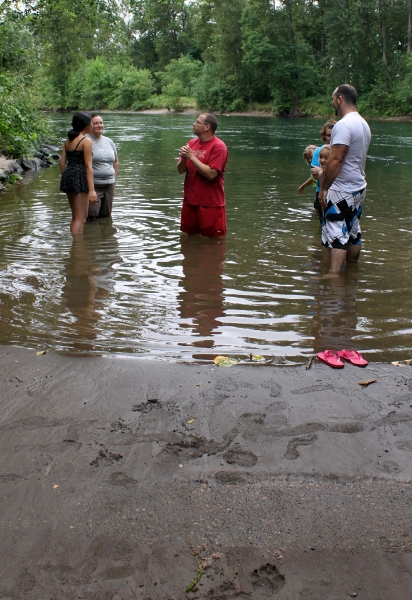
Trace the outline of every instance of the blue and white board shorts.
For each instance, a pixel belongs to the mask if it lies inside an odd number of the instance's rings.
[[[322,225],[322,245],[329,248],[346,250],[348,245],[361,245],[361,235],[360,220],[362,213],[362,207],[366,194],[366,188],[355,192],[349,192],[329,190],[327,197],[327,206],[325,210]]]

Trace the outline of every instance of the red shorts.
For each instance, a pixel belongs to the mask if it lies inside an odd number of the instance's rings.
[[[180,230],[188,234],[200,234],[206,237],[214,237],[226,235],[226,213],[225,206],[217,207],[206,207],[193,205],[183,201],[181,216],[181,223]]]

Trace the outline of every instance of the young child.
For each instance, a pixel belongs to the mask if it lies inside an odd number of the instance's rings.
[[[324,175],[327,163],[330,157],[331,151],[331,145],[324,145],[321,149],[319,156],[320,167],[318,179],[320,183],[324,177]],[[319,202],[317,209],[319,216],[321,222],[323,222],[323,210]]]
[[[324,145],[321,150],[319,155],[320,165],[322,170],[320,173],[320,179],[323,179],[326,166],[331,154],[331,146],[329,145]]]
[[[308,165],[310,167],[314,151],[316,150],[317,146],[313,145],[308,145],[305,149],[303,153],[303,157],[305,161]],[[298,189],[298,194],[302,194],[304,192],[305,188],[311,185],[312,184],[316,189],[316,181],[312,176],[304,182]]]

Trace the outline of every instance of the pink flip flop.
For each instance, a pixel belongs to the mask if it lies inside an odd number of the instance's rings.
[[[343,368],[344,364],[340,359],[337,352],[335,352],[328,350],[323,351],[325,352],[321,352],[317,354],[317,357],[322,361],[334,368]]]
[[[349,350],[345,349],[337,352],[338,356],[350,362],[355,365],[359,366],[364,367],[368,365],[368,361],[367,361],[362,357],[360,353],[355,350]]]

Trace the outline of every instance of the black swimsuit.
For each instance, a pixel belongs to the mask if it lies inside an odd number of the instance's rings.
[[[78,144],[87,136],[83,136],[77,144],[74,150],[68,151],[66,146],[67,163],[66,167],[61,177],[60,187],[60,191],[71,194],[82,193],[87,193],[89,192],[86,174],[86,167],[84,161],[84,155],[83,150],[77,150]]]

